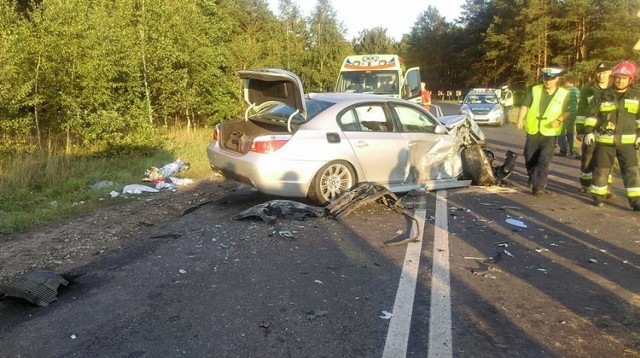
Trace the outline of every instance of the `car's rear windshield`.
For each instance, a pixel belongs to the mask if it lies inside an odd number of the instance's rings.
[[[286,125],[289,117],[295,112],[295,109],[281,102],[273,101],[266,102],[257,107],[256,112],[250,116],[251,119],[263,122]],[[319,114],[319,113],[332,106],[335,103],[312,99],[306,99],[307,116],[306,121],[301,114],[296,114],[293,118],[291,123],[299,125],[309,121]]]

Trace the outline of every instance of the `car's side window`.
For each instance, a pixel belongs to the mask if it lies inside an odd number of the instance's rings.
[[[362,128],[356,117],[354,110],[351,109],[345,112],[339,117],[338,122],[339,126],[341,127],[343,131],[361,131],[366,130],[366,128]]]
[[[415,108],[410,107],[406,106],[393,106],[401,125],[404,132],[426,132],[433,133],[436,125],[436,123],[429,118],[425,113]]]
[[[382,105],[364,105],[355,107],[355,111],[358,120],[361,126],[363,131],[385,132],[389,132],[393,131],[384,109]]]

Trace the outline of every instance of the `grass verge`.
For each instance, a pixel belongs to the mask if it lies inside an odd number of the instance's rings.
[[[0,159],[0,196],[2,203],[0,210],[0,234],[7,234],[45,225],[56,220],[66,218],[101,207],[117,204],[130,199],[121,197],[111,200],[110,191],[121,191],[126,184],[142,184],[145,172],[150,167],[160,167],[179,158],[189,165],[189,170],[182,172],[179,176],[195,180],[207,178],[211,174],[206,155],[206,147],[210,139],[211,129],[200,129],[191,131],[179,130],[166,133],[163,148],[149,155],[133,155],[105,158],[92,155],[23,154]],[[109,181],[113,185],[95,190],[89,186],[101,181]]]

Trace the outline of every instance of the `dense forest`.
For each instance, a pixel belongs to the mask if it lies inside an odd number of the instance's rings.
[[[362,31],[356,38],[346,39],[344,26],[329,0],[318,0],[310,15],[303,15],[294,0],[280,0],[277,14],[272,13],[264,0],[4,0],[0,7],[0,153],[31,152],[100,152],[154,145],[166,128],[198,128],[234,118],[242,109],[240,86],[236,73],[240,69],[273,67],[289,69],[300,76],[307,92],[324,91],[334,85],[343,56],[355,53],[400,53],[410,66],[420,66],[424,78],[432,90],[508,84],[517,89],[536,83],[540,68],[552,63],[561,65],[585,82],[599,60],[633,59],[639,21],[640,0],[467,0],[460,17],[455,22],[447,22],[433,6],[422,12],[416,10],[415,24],[399,43],[395,42],[379,27]]]

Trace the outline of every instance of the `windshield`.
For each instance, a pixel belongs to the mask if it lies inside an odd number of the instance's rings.
[[[268,101],[256,107],[254,113],[249,117],[253,120],[275,124],[287,125],[288,118],[295,112],[295,109],[281,102],[275,101]],[[333,105],[334,103],[312,99],[306,99],[307,117],[306,121],[310,120],[326,109]],[[305,120],[302,115],[298,113],[293,118],[291,124],[301,124],[305,122]]]
[[[497,96],[494,94],[470,94],[465,98],[464,103],[471,104],[494,104],[498,103]]]
[[[398,71],[389,70],[387,71],[358,71],[342,72],[339,77],[336,89],[336,92],[351,92],[362,93],[385,94],[391,95],[400,93],[398,85],[399,80],[398,75]]]

